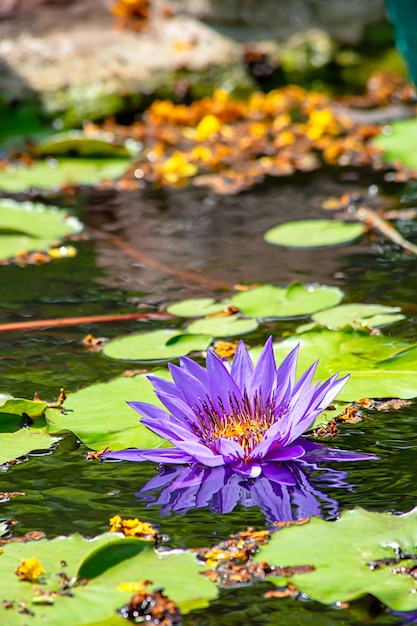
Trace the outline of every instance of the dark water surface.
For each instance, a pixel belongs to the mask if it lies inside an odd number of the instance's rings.
[[[365,193],[376,177],[363,175],[349,179],[335,172],[302,176],[282,182],[275,181],[240,196],[218,197],[203,189],[164,190],[103,196],[87,196],[85,218],[90,227],[91,240],[77,244],[79,256],[39,267],[0,266],[0,322],[154,310],[186,297],[225,296],[218,289],[149,267],[107,242],[102,231],[113,233],[155,260],[177,269],[191,271],[228,284],[257,281],[285,285],[293,280],[338,285],[346,293],[346,301],[371,302],[403,306],[408,318],[385,331],[412,340],[417,329],[417,264],[414,255],[404,255],[391,244],[370,244],[364,240],[356,245],[315,251],[291,251],[264,243],[261,235],[273,225],[293,219],[323,216],[320,206],[323,200],[349,190]],[[249,525],[265,527],[264,513],[257,507],[239,507],[225,516],[202,508],[180,515],[160,516],[160,509],[134,496],[157,472],[154,464],[100,463],[85,461],[86,448],[78,447],[72,438],[64,438],[52,454],[32,453],[21,463],[0,474],[0,491],[24,491],[26,496],[1,504],[1,517],[18,521],[14,534],[41,529],[50,537],[76,532],[91,536],[109,529],[108,518],[115,514],[150,521],[170,537],[168,545],[175,547],[208,546]],[[109,379],[128,368],[144,366],[139,363],[121,363],[86,350],[81,341],[87,333],[109,337],[160,327],[160,322],[126,322],[0,334],[1,391],[28,398],[36,391],[46,400],[56,397],[61,386],[70,392],[88,384]],[[398,412],[371,412],[361,424],[344,427],[333,446],[377,454],[379,462],[343,463],[351,490],[328,488],[325,494],[338,501],[341,509],[359,505],[374,511],[406,512],[417,503],[417,468],[415,461],[417,447],[416,406],[412,404]],[[367,600],[344,611],[307,601],[263,599],[267,584],[239,590],[224,590],[209,609],[190,613],[185,624],[233,626],[243,624],[338,625],[363,624],[372,614],[376,625],[400,623]],[[248,345],[293,328],[299,323],[293,320],[264,324],[258,332],[244,337]],[[399,224],[409,238],[417,237],[417,229],[412,222]]]

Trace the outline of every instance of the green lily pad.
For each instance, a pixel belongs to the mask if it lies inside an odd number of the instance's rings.
[[[34,237],[52,239],[59,239],[80,232],[83,228],[82,224],[75,216],[69,216],[65,210],[61,210],[57,207],[44,205],[40,203],[27,202],[17,202],[11,199],[0,199],[0,233],[21,233]]]
[[[327,604],[352,601],[367,594],[371,594],[392,609],[399,611],[417,610],[417,594],[413,591],[415,587],[415,579],[411,576],[396,574],[392,570],[396,565],[382,565],[373,569],[368,564],[375,560],[395,557],[394,549],[399,548],[405,553],[417,553],[417,508],[404,515],[398,516],[387,513],[376,513],[357,508],[355,510],[342,512],[341,518],[334,522],[327,522],[314,517],[305,525],[286,528],[274,533],[268,545],[262,548],[256,558],[278,566],[312,565],[316,569],[308,573],[294,575],[291,580],[299,590],[315,600]],[[415,565],[415,559],[402,561],[397,565]]]
[[[263,285],[235,295],[231,298],[231,303],[238,308],[246,317],[259,318],[286,318],[304,316],[337,305],[342,299],[344,294],[339,288],[330,286],[306,285],[295,283],[286,288],[282,288],[270,285]]]
[[[0,394],[0,465],[8,462],[13,459],[18,458],[38,449],[49,449],[58,439],[51,437],[47,431],[46,422],[43,415],[46,406],[46,402],[39,402],[18,398],[14,398],[9,394]],[[26,414],[30,419],[28,424],[27,418],[22,414]]]
[[[385,126],[383,134],[374,138],[373,145],[384,150],[384,160],[387,162],[401,162],[402,164],[411,168],[417,169],[417,156],[415,148],[417,140],[417,119],[413,118],[414,119],[400,120],[390,123],[389,126]]]
[[[0,465],[8,462],[12,460],[26,455],[36,450],[48,450],[51,446],[57,442],[57,438],[51,437],[46,431],[46,427],[42,428],[22,428],[13,433],[8,433],[0,432]]]
[[[210,335],[216,337],[226,337],[246,334],[257,329],[258,325],[257,321],[254,319],[242,319],[235,315],[228,316],[202,319],[200,319],[195,321],[188,325],[187,329],[189,333],[197,334],[201,333]]]
[[[290,248],[317,248],[342,245],[350,243],[354,241],[363,235],[363,225],[356,223],[348,223],[336,220],[319,219],[315,220],[303,220],[284,223],[269,230],[265,233],[264,238],[268,243],[284,246]]]
[[[380,305],[353,303],[349,304],[344,304],[316,313],[312,317],[313,321],[323,326],[326,326],[331,329],[339,329],[346,325],[350,325],[356,328],[366,327],[373,328],[388,325],[405,319],[404,315],[400,313],[401,307],[392,307]]]
[[[39,203],[25,202],[18,202],[6,198],[0,200],[0,259],[8,259],[25,252],[44,251],[56,244],[65,237],[75,234],[81,231],[83,227],[81,223],[76,217],[68,215],[66,211]]]
[[[210,344],[212,340],[212,336],[201,334],[185,334],[177,330],[165,329],[143,333],[133,334],[112,340],[104,346],[103,353],[109,357],[117,359],[122,359],[142,361],[161,361],[174,359],[192,352],[205,350]]]
[[[140,415],[128,405],[127,401],[145,401],[159,406],[163,406],[154,393],[153,388],[146,376],[140,375],[133,377],[118,377],[108,382],[95,384],[68,395],[64,405],[64,409],[47,409],[45,414],[50,434],[57,434],[67,432],[72,432],[87,446],[95,450],[102,450],[107,444],[111,450],[123,449],[128,447],[153,448],[167,445],[166,441],[153,433],[140,423]],[[169,371],[165,370],[157,370],[156,374],[160,377],[170,379]]]
[[[172,314],[181,317],[197,317],[221,313],[225,308],[226,304],[217,302],[212,298],[197,298],[193,299],[189,299],[178,302],[171,305],[167,308],[167,311]]]
[[[1,556],[2,572],[0,583],[0,600],[13,601],[13,607],[7,611],[7,624],[11,626],[23,626],[28,624],[28,616],[18,612],[19,602],[24,602],[34,612],[33,623],[58,624],[73,626],[92,626],[108,619],[111,624],[119,624],[119,618],[115,617],[115,611],[128,602],[133,593],[116,590],[122,582],[139,582],[145,579],[154,581],[148,589],[163,587],[166,594],[178,604],[182,612],[186,613],[190,608],[206,606],[217,594],[215,585],[199,574],[204,568],[197,563],[194,555],[178,551],[161,555],[157,554],[150,543],[134,538],[122,538],[118,533],[107,533],[90,541],[78,535],[28,543],[13,543],[6,546]],[[21,565],[22,560],[36,557],[45,571],[41,579],[41,589],[44,595],[44,604],[40,603],[34,588],[40,584],[18,579],[14,570]],[[70,579],[87,573],[91,575],[86,584],[71,588],[71,595],[59,595],[59,573],[63,571],[62,561],[66,563],[64,573]],[[58,595],[49,596],[52,604],[47,604],[48,592],[58,592]],[[98,568],[91,567],[94,561]]]
[[[98,132],[93,135],[88,135],[84,132],[80,130],[69,130],[71,131],[51,135],[44,139],[35,146],[33,150],[36,155],[41,157],[50,156],[64,156],[70,154],[75,154],[78,156],[93,157],[130,157],[134,156],[139,152],[141,145],[137,142],[133,140],[126,142],[117,141],[112,133],[104,132]]]
[[[300,335],[293,335],[274,345],[274,351],[278,364],[299,343],[300,347],[298,363],[298,375],[302,374],[315,360],[320,359],[315,378],[325,380],[338,371],[342,375],[350,374],[350,378],[338,396],[339,400],[356,401],[362,398],[395,397],[406,399],[415,397],[417,392],[417,344],[401,339],[379,335],[370,335],[367,331],[345,328],[339,331],[333,331],[326,329],[315,329]],[[254,359],[260,354],[261,348],[249,351]]]
[[[29,400],[18,398],[14,398],[8,394],[0,394],[0,421],[2,413],[7,414],[21,416],[23,412],[32,418],[36,418],[42,416],[47,405],[47,402]]]
[[[94,185],[105,179],[117,179],[125,173],[131,163],[130,159],[118,158],[107,159],[89,158],[62,158],[58,159],[51,158],[36,162],[29,167],[11,164],[4,169],[0,170],[0,190],[15,193],[24,192],[32,188],[39,189],[57,189],[67,184],[76,185]]]

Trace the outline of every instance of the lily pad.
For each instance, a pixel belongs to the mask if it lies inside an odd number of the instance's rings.
[[[76,154],[77,156],[96,157],[131,157],[136,155],[141,148],[140,144],[133,140],[126,142],[117,141],[112,133],[100,132],[90,135],[80,130],[71,130],[67,132],[53,134],[44,139],[33,148],[34,153],[38,156],[64,156],[70,154]]]
[[[218,594],[215,585],[199,574],[204,568],[197,563],[194,555],[178,551],[161,555],[157,554],[150,543],[134,538],[123,538],[117,533],[107,533],[90,541],[78,535],[47,540],[43,539],[33,543],[13,543],[6,546],[2,555],[2,576],[0,582],[0,599],[14,602],[7,614],[7,623],[11,626],[22,626],[27,624],[28,616],[18,611],[20,601],[24,602],[34,613],[33,622],[75,626],[84,626],[102,623],[108,619],[113,623],[120,623],[114,612],[128,602],[133,593],[117,590],[122,582],[139,582],[145,579],[152,580],[149,590],[162,587],[167,595],[178,604],[183,614],[195,606],[204,607]],[[21,564],[23,559],[28,559],[36,557],[44,571],[41,588],[44,599],[43,604],[33,589],[39,584],[19,579],[14,572]],[[65,573],[69,579],[84,577],[85,572],[91,576],[85,585],[76,586],[71,589],[71,595],[59,594],[59,583],[63,560],[66,564]],[[100,566],[92,569],[92,563]],[[50,594],[57,591],[57,595]]]
[[[232,304],[240,309],[243,314],[252,318],[286,318],[304,316],[337,305],[342,299],[344,294],[339,288],[330,286],[310,285],[304,285],[300,283],[294,283],[287,288],[283,288],[270,285],[263,285],[235,295],[231,298]]]
[[[236,315],[229,315],[229,316],[201,319],[195,321],[188,325],[187,329],[189,333],[203,333],[216,337],[226,337],[246,334],[257,329],[258,325],[257,321],[254,319],[244,319],[240,318]]]
[[[226,303],[224,302],[217,302],[212,298],[196,298],[194,299],[189,299],[178,302],[171,305],[167,308],[167,311],[172,314],[181,317],[199,317],[220,313],[225,309]]]
[[[50,158],[35,163],[29,167],[11,164],[4,169],[0,170],[0,190],[15,193],[24,192],[32,188],[37,189],[58,189],[65,185],[94,185],[105,179],[117,179],[125,173],[131,163],[130,159],[118,158],[107,159],[89,158]]]
[[[0,465],[30,453],[35,450],[48,450],[51,446],[57,442],[57,438],[51,437],[46,431],[46,427],[42,428],[21,428],[15,432],[11,433],[0,432]]]
[[[370,335],[367,331],[345,328],[339,331],[333,331],[326,329],[315,329],[300,335],[293,335],[274,345],[274,352],[278,363],[299,343],[298,375],[302,374],[312,363],[320,358],[315,379],[326,379],[338,371],[342,375],[350,374],[350,378],[338,396],[339,400],[356,401],[362,398],[395,397],[406,399],[415,397],[417,392],[417,344],[401,339],[379,335]],[[254,359],[260,354],[261,349],[254,349],[249,351]]]
[[[290,567],[297,565],[310,565],[315,567],[313,572],[292,575],[291,581],[299,590],[315,600],[327,604],[333,604],[337,602],[349,602],[370,593],[393,610],[400,611],[417,610],[417,596],[414,592],[416,580],[411,576],[393,572],[394,565],[378,563],[378,559],[393,558],[398,547],[404,553],[417,553],[417,508],[404,515],[399,516],[386,513],[376,513],[357,508],[351,511],[345,511],[337,521],[327,522],[314,517],[305,525],[283,529],[273,535],[268,545],[261,548],[256,560],[265,560],[277,566]],[[398,563],[397,567],[415,565],[416,559],[406,559]],[[372,567],[372,561],[377,561],[377,566]]]
[[[66,211],[39,203],[25,202],[17,202],[11,199],[0,199],[0,259],[8,259],[25,252],[40,251],[46,250],[57,243],[65,237],[81,232],[83,225],[76,217],[68,215]]]
[[[417,156],[415,147],[417,140],[417,119],[413,118],[412,119],[400,120],[390,123],[389,126],[385,126],[383,134],[374,138],[373,145],[384,150],[384,160],[387,162],[401,162],[402,164],[411,168],[417,169]]]
[[[76,217],[68,215],[66,211],[53,206],[30,202],[17,202],[11,199],[0,199],[0,233],[21,233],[34,237],[52,239],[59,239],[79,232],[83,229],[83,225]]]
[[[316,219],[318,220],[303,220],[284,223],[269,230],[265,233],[264,238],[268,243],[284,246],[290,248],[317,248],[342,245],[350,243],[354,241],[363,235],[363,225],[356,223],[348,223],[338,220]]]
[[[31,418],[36,418],[42,416],[47,405],[47,402],[29,400],[20,398],[14,398],[8,394],[0,394],[0,421],[1,419],[1,413],[6,414],[20,416],[25,413]]]
[[[339,329],[346,325],[350,325],[356,328],[366,327],[373,328],[385,326],[405,319],[404,315],[400,313],[401,307],[392,307],[381,305],[352,303],[344,304],[316,313],[312,317],[313,321],[321,325],[326,326],[331,329]]]
[[[191,352],[205,350],[210,344],[212,340],[212,336],[201,334],[185,334],[178,330],[166,329],[143,333],[133,334],[112,340],[104,346],[103,353],[109,357],[117,359],[122,359],[142,361],[164,361],[177,358],[180,356],[189,354]]]
[[[46,406],[46,402],[39,402],[18,398],[14,398],[9,394],[0,394],[0,465],[25,455],[35,450],[43,449],[48,450],[57,440],[48,434],[45,420],[43,414]]]
[[[146,376],[140,375],[133,377],[118,377],[109,382],[95,384],[68,395],[64,405],[64,409],[47,409],[45,414],[50,434],[58,434],[66,432],[72,432],[87,446],[95,450],[102,450],[107,444],[112,451],[129,447],[153,448],[167,445],[166,441],[153,433],[140,423],[140,417],[126,402],[131,401],[143,401],[162,406],[155,394],[152,386]],[[155,373],[160,377],[170,379],[169,371],[165,370],[159,370]]]

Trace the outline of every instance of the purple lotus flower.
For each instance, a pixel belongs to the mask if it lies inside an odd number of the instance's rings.
[[[233,471],[231,465],[226,465],[210,468],[197,464],[189,466],[174,465],[164,465],[158,475],[149,480],[135,495],[149,506],[160,506],[162,517],[171,513],[184,514],[191,509],[209,507],[213,513],[228,514],[239,504],[247,509],[255,506],[261,509],[267,521],[271,525],[278,521],[283,522],[318,516],[325,510],[328,516],[335,517],[338,513],[338,503],[320,489],[329,487],[351,489],[346,480],[347,472],[326,468],[320,468],[315,464],[301,464],[297,462],[290,462],[280,466],[271,478],[263,475],[255,479],[248,479]]]
[[[277,472],[281,463],[298,459],[309,462],[344,460],[362,460],[376,457],[331,449],[305,440],[301,436],[313,423],[316,418],[335,398],[349,377],[338,378],[336,374],[323,383],[311,384],[318,362],[314,363],[296,382],[296,365],[299,346],[295,347],[277,369],[272,346],[272,338],[269,338],[255,367],[244,344],[240,343],[231,365],[209,350],[205,369],[189,358],[181,357],[179,366],[168,364],[174,382],[149,375],[156,394],[167,411],[145,402],[128,402],[142,417],[142,423],[175,447],[149,450],[130,449],[105,453],[106,458],[136,461],[153,461],[164,464],[200,464],[207,467],[229,466],[240,475],[252,478]]]

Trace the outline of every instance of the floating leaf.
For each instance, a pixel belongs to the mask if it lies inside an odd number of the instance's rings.
[[[295,283],[286,288],[282,288],[270,285],[263,285],[235,295],[231,298],[232,304],[240,309],[245,316],[256,318],[286,318],[307,315],[337,305],[343,297],[343,293],[338,287],[314,285],[306,285]]]
[[[46,428],[22,428],[13,433],[0,433],[0,465],[30,453],[35,450],[48,450],[53,444],[57,442],[57,439],[52,437],[46,432]]]
[[[254,331],[258,326],[256,319],[242,319],[235,315],[231,315],[229,316],[219,317],[197,320],[188,325],[187,330],[191,333],[201,333],[209,334],[215,337],[224,337],[242,335]]]
[[[47,404],[46,402],[29,400],[18,398],[14,398],[11,396],[4,394],[0,394],[0,420],[2,413],[20,416],[25,413],[32,418],[36,418],[42,415]]]
[[[46,402],[39,402],[18,398],[14,398],[8,394],[0,394],[0,464],[4,464],[14,459],[25,455],[37,449],[48,449],[58,440],[47,433],[46,423],[43,417],[43,413],[46,406]]]
[[[174,359],[192,352],[205,350],[211,343],[212,337],[208,335],[198,334],[185,334],[177,330],[166,329],[143,333],[133,334],[112,340],[104,346],[103,353],[112,358],[145,361],[160,361]]]
[[[20,193],[32,188],[39,189],[56,189],[68,184],[75,185],[94,185],[105,179],[117,179],[125,173],[129,166],[131,160],[120,158],[116,159],[80,158],[62,158],[58,159],[51,158],[43,161],[35,162],[32,166],[10,165],[4,169],[0,170],[0,189],[11,193]]]
[[[57,133],[49,136],[37,144],[32,151],[38,156],[64,156],[70,154],[89,157],[130,157],[134,156],[139,152],[141,145],[137,142],[133,140],[125,142],[115,141],[114,133],[100,132],[90,135],[80,130],[71,130],[67,132]]]
[[[417,508],[404,515],[398,516],[387,513],[376,513],[357,508],[351,511],[345,511],[337,521],[328,522],[313,517],[308,524],[286,528],[274,533],[268,545],[261,548],[257,558],[279,566],[289,567],[297,565],[310,565],[315,567],[314,571],[308,573],[295,575],[290,579],[300,591],[317,601],[328,604],[351,601],[367,594],[371,594],[392,609],[399,611],[409,611],[417,609],[417,594],[414,593],[415,581],[414,577],[391,571],[396,565],[381,563],[379,567],[372,569],[369,563],[376,560],[394,557],[397,547],[404,553],[417,553]],[[398,568],[402,565],[415,565],[416,559],[399,561]]]
[[[181,301],[171,305],[167,309],[167,311],[172,314],[181,317],[197,317],[219,313],[223,312],[227,304],[223,302],[221,303],[217,302],[212,298],[196,298],[194,299],[189,299]]]
[[[318,219],[316,220],[303,220],[284,223],[269,230],[265,233],[264,237],[267,242],[272,244],[285,246],[291,248],[311,248],[342,245],[350,243],[359,238],[363,233],[363,225],[356,223],[348,223],[336,220]]]
[[[411,119],[394,121],[384,128],[384,133],[374,138],[373,143],[376,147],[384,150],[384,160],[387,162],[401,162],[402,164],[411,168],[417,169],[417,156],[415,147],[417,142],[417,120],[414,118]]]
[[[65,626],[84,626],[101,623],[117,624],[125,622],[114,613],[131,598],[132,593],[117,591],[121,582],[139,582],[145,579],[153,581],[149,589],[164,587],[165,592],[185,613],[192,608],[206,606],[217,594],[216,586],[199,574],[204,568],[196,562],[195,555],[178,551],[158,555],[150,544],[135,538],[122,538],[114,533],[107,533],[90,541],[78,535],[28,543],[11,543],[6,546],[1,556],[2,574],[0,581],[0,598],[12,602],[12,607],[7,610],[7,626],[22,626],[28,623],[28,615],[18,611],[22,602],[35,613],[31,619],[38,623],[61,624]],[[36,556],[45,571],[42,580],[43,604],[35,592],[33,584],[20,581],[14,572],[23,560]],[[70,579],[90,574],[87,584],[71,588],[71,594],[60,594],[59,585],[61,579],[58,575],[63,570],[62,562],[65,562],[65,575]]]
[[[366,327],[371,328],[383,326],[405,319],[405,316],[399,313],[402,309],[399,307],[392,307],[381,305],[351,303],[349,304],[344,304],[313,314],[312,318],[316,323],[325,326],[331,329],[339,329],[346,325],[350,325],[356,328]]]
[[[83,225],[76,217],[68,215],[66,211],[61,210],[57,207],[27,201],[23,202],[17,202],[11,199],[0,199],[0,232],[8,232],[23,233],[33,237],[53,239],[59,239],[79,232],[83,229]]]
[[[350,378],[338,396],[338,400],[355,401],[365,397],[396,397],[405,399],[415,397],[417,388],[417,344],[401,339],[379,335],[371,335],[365,331],[346,328],[337,332],[325,329],[317,329],[298,335],[289,336],[279,343],[274,344],[274,352],[278,363],[299,343],[300,349],[298,364],[299,375],[316,360],[320,359],[316,373],[316,379],[326,379],[338,371],[341,375],[350,374]],[[249,352],[255,358],[261,352],[260,348]]]
[[[83,226],[76,217],[68,215],[66,211],[39,203],[25,202],[17,202],[11,199],[0,199],[0,259],[8,259],[25,252],[46,250],[67,236],[75,234],[81,231]]]
[[[87,446],[95,450],[102,450],[107,444],[112,450],[130,447],[154,448],[167,443],[141,424],[138,415],[126,402],[131,401],[146,401],[162,407],[154,393],[152,385],[144,374],[133,377],[119,377],[109,382],[95,384],[68,395],[64,405],[64,409],[47,409],[46,416],[49,433],[54,434],[71,431]],[[160,377],[171,378],[167,370],[159,370],[155,373]]]

